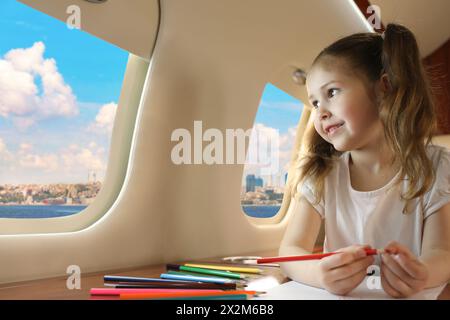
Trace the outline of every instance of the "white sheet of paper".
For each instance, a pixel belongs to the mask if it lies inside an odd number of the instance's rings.
[[[368,277],[355,289],[345,296],[334,295],[323,289],[316,288],[293,281],[290,281],[281,285],[274,287],[265,292],[267,293],[253,299],[257,300],[264,300],[268,299],[273,300],[353,300],[357,299],[372,300],[379,300],[394,299],[385,293],[383,289],[369,289],[367,282],[369,280]],[[445,284],[439,287],[424,290],[406,299],[408,300],[436,300],[439,295],[445,286]]]

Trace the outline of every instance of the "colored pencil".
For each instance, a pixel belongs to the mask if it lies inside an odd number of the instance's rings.
[[[242,279],[238,280],[218,277],[214,276],[209,276],[207,275],[190,272],[183,271],[169,270],[165,272],[167,273],[165,274],[180,275],[191,276],[198,277],[202,277],[218,279],[229,280],[232,282],[230,283],[235,283],[239,285],[245,285],[248,281],[248,279]]]
[[[176,289],[174,288],[183,289],[211,289],[230,290],[234,290],[245,285],[234,283],[225,283],[221,284],[213,283],[206,283],[187,281],[174,281],[172,282],[149,282],[145,283],[129,282],[131,283],[124,282],[104,283],[105,287],[120,289],[124,289],[133,288],[137,289],[152,288],[157,288],[164,289],[162,288],[171,289],[169,288]]]
[[[115,282],[138,282],[145,283],[150,282],[148,283],[157,282],[165,282],[169,283],[170,282],[174,282],[174,280],[169,279],[153,278],[141,277],[121,276],[115,276],[105,275],[104,277],[104,281]]]
[[[166,266],[167,270],[175,270],[191,272],[202,274],[210,275],[229,278],[236,279],[244,279],[245,277],[237,273],[235,273],[228,271],[216,270],[197,267],[173,264],[167,264]]]
[[[157,300],[246,300],[250,298],[248,295],[221,295],[217,296],[198,296],[190,297],[170,298],[163,298]]]
[[[171,298],[181,298],[194,297],[217,296],[226,296],[241,295],[254,296],[259,294],[255,291],[235,290],[237,291],[208,292],[188,292],[166,293],[126,293],[120,294],[120,299],[150,299]]]
[[[120,294],[131,293],[177,293],[203,292],[224,292],[223,290],[215,289],[178,289],[156,288],[145,288],[141,289],[137,288],[122,289],[110,288],[90,288],[90,294],[100,296],[120,296]]]
[[[322,258],[336,254],[343,253],[341,252],[329,252],[331,253],[315,254],[304,255],[296,256],[287,256],[271,257],[261,258],[256,260],[257,263],[260,264],[276,262],[280,262],[299,261],[307,260],[322,259]],[[363,249],[365,250],[367,255],[375,255],[380,254],[384,251],[383,250],[373,249]]]
[[[163,273],[160,275],[161,279],[179,280],[184,281],[204,282],[209,283],[215,283],[222,284],[231,283],[235,283],[234,280],[215,277],[196,276],[192,275],[181,274],[177,272],[177,274],[173,274],[175,273],[173,272],[169,273]]]
[[[255,268],[240,267],[223,265],[224,266],[214,265],[197,264],[189,263],[185,263],[184,266],[191,267],[203,268],[208,269],[220,270],[233,272],[252,273],[257,274],[261,274],[263,271],[261,269]]]
[[[179,265],[180,264],[167,264],[166,266],[167,270],[175,270],[192,272],[210,275],[228,278],[235,279],[242,279],[245,277],[237,273],[231,272],[229,271],[217,270],[202,268]]]
[[[89,300],[120,300],[120,295],[103,295],[91,295],[89,298]]]

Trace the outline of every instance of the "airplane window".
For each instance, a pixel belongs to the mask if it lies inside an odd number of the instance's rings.
[[[242,210],[249,216],[260,218],[270,218],[277,214],[281,206],[287,179],[288,168],[295,139],[296,130],[303,108],[303,103],[268,82],[262,96],[251,135],[242,182],[241,197]]]
[[[47,218],[77,214],[92,203],[101,188],[106,169],[112,128],[128,56],[127,52],[77,29],[71,29],[64,23],[13,0],[1,0],[0,6],[0,218]]]

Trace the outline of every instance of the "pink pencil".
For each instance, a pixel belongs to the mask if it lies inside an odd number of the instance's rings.
[[[109,288],[91,288],[89,294],[99,296],[97,295],[108,296],[120,296],[120,294],[125,294],[148,293],[181,293],[202,292],[224,292],[223,290],[213,289],[162,289],[156,288],[158,289],[149,288],[143,289],[125,288],[121,289]]]
[[[341,253],[343,252],[329,252],[331,253],[315,254],[304,255],[296,256],[285,256],[273,257],[261,258],[256,260],[256,263],[260,264],[278,262],[299,261],[306,260],[310,260],[321,259],[328,256]],[[384,252],[383,250],[375,249],[364,249],[367,255],[375,255],[380,254]]]

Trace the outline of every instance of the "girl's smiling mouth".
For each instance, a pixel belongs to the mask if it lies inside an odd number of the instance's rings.
[[[326,131],[327,135],[331,137],[332,136],[334,136],[339,130],[340,132],[340,128],[344,125],[344,123],[340,123],[342,124],[335,125],[326,129]]]

